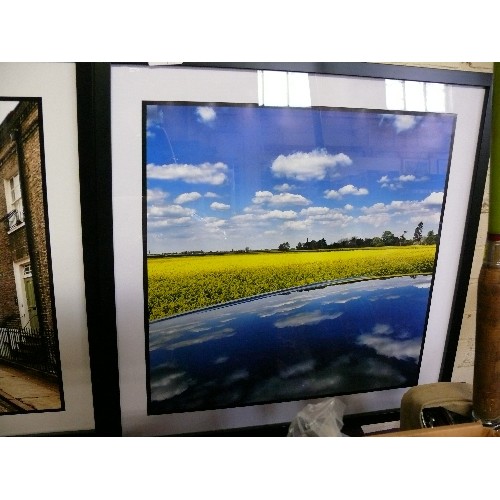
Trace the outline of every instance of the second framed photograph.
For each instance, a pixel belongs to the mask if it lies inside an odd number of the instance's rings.
[[[448,379],[457,339],[453,331],[464,302],[463,283],[467,282],[472,258],[463,251],[475,237],[487,166],[489,75],[370,64],[212,64],[157,67],[118,64],[110,68],[114,272],[122,428],[125,435],[179,435],[290,422],[307,403],[338,396],[345,402],[347,415],[396,410],[407,387]]]

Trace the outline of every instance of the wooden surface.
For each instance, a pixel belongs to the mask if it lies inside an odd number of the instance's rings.
[[[459,424],[430,428],[426,428],[404,431],[384,433],[366,437],[500,437],[499,432],[482,426],[482,424],[478,422],[473,423]]]

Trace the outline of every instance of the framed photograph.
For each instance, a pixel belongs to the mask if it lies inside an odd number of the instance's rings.
[[[91,386],[83,272],[76,102],[76,73],[74,64],[22,63],[1,63],[0,68],[0,283],[2,291],[0,301],[0,435],[29,435],[92,431],[95,427]]]
[[[113,268],[118,356],[121,423],[124,435],[174,435],[288,423],[307,403],[338,396],[346,403],[346,416],[398,410],[402,394],[411,386],[450,379],[463,309],[487,167],[491,75],[373,64],[317,63],[275,64],[202,63],[173,66],[111,65],[107,74],[111,104],[111,144],[112,254],[108,262]]]

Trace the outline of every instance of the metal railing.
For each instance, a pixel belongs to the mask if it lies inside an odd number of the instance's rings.
[[[14,209],[1,218],[0,221],[4,222],[6,226],[6,231],[10,231],[14,229],[24,223],[24,211],[20,211],[16,209]]]
[[[5,360],[23,367],[35,370],[51,375],[58,375],[59,356],[56,332],[52,330],[38,329],[0,327],[0,360]]]

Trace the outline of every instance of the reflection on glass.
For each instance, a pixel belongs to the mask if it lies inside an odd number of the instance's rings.
[[[446,102],[445,85],[437,83],[427,83],[425,89],[426,87],[426,102],[428,111],[439,112],[446,112]]]
[[[409,81],[405,83],[405,97],[407,109],[414,111],[426,111],[425,93],[424,82],[417,82]]]
[[[406,109],[405,104],[404,82],[399,80],[385,80],[386,92],[386,104],[388,109],[393,110],[401,110]]]
[[[309,77],[307,73],[288,73],[289,102],[289,106],[298,107],[311,107],[311,99],[309,83]]]
[[[271,106],[311,107],[311,101],[309,83],[309,78],[307,73],[297,73],[274,71],[258,71],[258,105]]]
[[[416,384],[423,331],[432,276],[420,275],[334,284],[319,283],[255,297],[171,317],[150,324],[150,411],[154,414],[208,409],[323,396],[335,393],[359,392]]]
[[[386,104],[388,109],[395,110],[423,111],[434,112],[446,112],[446,93],[444,84],[407,81],[393,80],[386,80]]]

